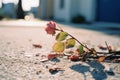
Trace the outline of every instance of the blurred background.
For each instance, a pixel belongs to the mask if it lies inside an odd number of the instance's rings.
[[[36,19],[53,20],[65,22],[82,23],[88,22],[87,23],[98,21],[103,22],[111,22],[120,23],[120,4],[119,6],[120,0],[0,0],[0,20],[7,19],[23,19],[28,20],[36,18]]]

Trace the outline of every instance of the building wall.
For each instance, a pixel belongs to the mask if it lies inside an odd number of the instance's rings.
[[[38,17],[41,18],[45,18],[46,17],[47,9],[47,3],[46,5],[47,1],[45,0],[40,0],[38,10]]]
[[[80,0],[79,5],[79,14],[83,15],[86,19],[88,21],[94,21],[96,16],[95,17],[96,13],[96,0]]]
[[[54,2],[54,15],[55,19],[60,20],[67,21],[65,22],[70,22],[73,17],[78,15],[78,14],[83,16],[87,19],[85,20],[92,22],[90,21],[94,21],[96,16],[95,17],[96,11],[96,0],[65,0],[65,5],[64,9],[60,9],[59,4],[60,4],[60,0],[54,0],[55,4]]]
[[[54,19],[68,22],[70,21],[70,0],[64,0],[65,3],[64,8],[61,9],[60,6],[60,0],[54,0]]]
[[[51,18],[53,15],[53,9],[54,5],[53,7],[54,1],[55,0],[47,0],[47,6],[46,4],[47,8],[45,9],[47,9],[46,13],[46,17],[49,18]]]
[[[70,16],[71,20],[72,18],[77,16],[78,14],[79,16],[79,9],[80,11],[79,6],[80,0],[71,0],[70,7],[70,14],[71,18]]]

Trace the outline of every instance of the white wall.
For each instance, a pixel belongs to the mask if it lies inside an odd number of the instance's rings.
[[[96,0],[80,0],[79,11],[79,13],[85,17],[87,21],[94,21],[96,16],[95,17],[96,11]]]
[[[65,5],[64,9],[60,9],[59,3],[60,5],[60,0],[54,0],[54,18],[57,20],[62,20],[67,22],[71,22],[69,21],[73,18],[72,17],[79,15],[77,14],[83,15],[86,19],[88,21],[94,21],[96,16],[95,17],[96,11],[96,0],[65,0]]]
[[[57,20],[62,20],[68,22],[70,21],[70,0],[64,0],[65,2],[64,8],[62,9],[61,10],[59,5],[60,1],[59,3],[60,0],[54,0],[54,18]]]

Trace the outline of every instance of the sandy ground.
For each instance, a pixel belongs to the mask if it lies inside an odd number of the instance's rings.
[[[75,62],[69,61],[66,57],[62,58],[58,58],[58,60],[49,61],[45,62],[41,62],[41,57],[42,55],[46,55],[50,53],[52,53],[52,46],[55,41],[54,38],[54,36],[47,35],[45,31],[43,26],[41,27],[30,27],[24,26],[26,27],[20,26],[22,27],[1,26],[0,29],[0,80],[74,80],[119,80],[120,78],[120,65],[115,63],[104,63],[90,62],[86,63],[82,62]],[[106,41],[111,45],[112,45],[115,50],[120,50],[120,37],[114,36],[96,32],[83,29],[81,29],[69,28],[64,26],[64,30],[68,32],[74,36],[83,43],[88,45],[88,47],[93,47],[97,49],[95,50],[99,50],[96,46],[100,44],[105,45],[104,41],[105,42]],[[64,69],[64,71],[60,71],[55,74],[51,74],[49,71],[49,68],[53,68],[55,67],[59,67]],[[42,48],[35,48],[31,45],[35,43],[43,45],[42,46]],[[105,71],[111,71],[115,74],[108,73]]]

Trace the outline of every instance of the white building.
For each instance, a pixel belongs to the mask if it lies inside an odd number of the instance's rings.
[[[69,22],[71,19],[77,15],[81,15],[85,17],[87,21],[94,21],[95,19],[95,12],[96,14],[95,10],[96,6],[95,8],[96,4],[95,6],[96,0],[54,0],[54,15],[55,19],[62,20]]]
[[[42,18],[46,17],[47,18],[52,16],[53,18],[54,16],[54,19],[62,21],[70,22],[72,18],[76,16],[77,15],[81,15],[85,17],[87,21],[94,21],[95,19],[95,11],[96,7],[95,7],[96,5],[95,4],[96,0],[41,0],[40,3],[41,1],[40,6],[40,11],[41,9],[39,16],[43,17]]]
[[[41,12],[42,16],[44,16],[48,18],[53,15],[54,19],[63,21],[70,22],[72,18],[76,16],[76,15],[80,15],[84,17],[85,17],[86,21],[90,22],[94,21],[98,20],[96,21],[101,21],[116,22],[120,22],[120,4],[119,6],[120,0],[40,0],[41,2]]]
[[[53,16],[54,19],[57,20],[69,22],[71,21],[71,19],[77,15],[81,15],[84,16],[87,21],[94,21],[95,19],[95,15],[96,11],[95,13],[96,6],[95,8],[96,4],[95,5],[96,1],[97,0],[41,0],[40,7],[40,13],[39,13],[41,17],[45,17],[48,18],[52,16]]]

